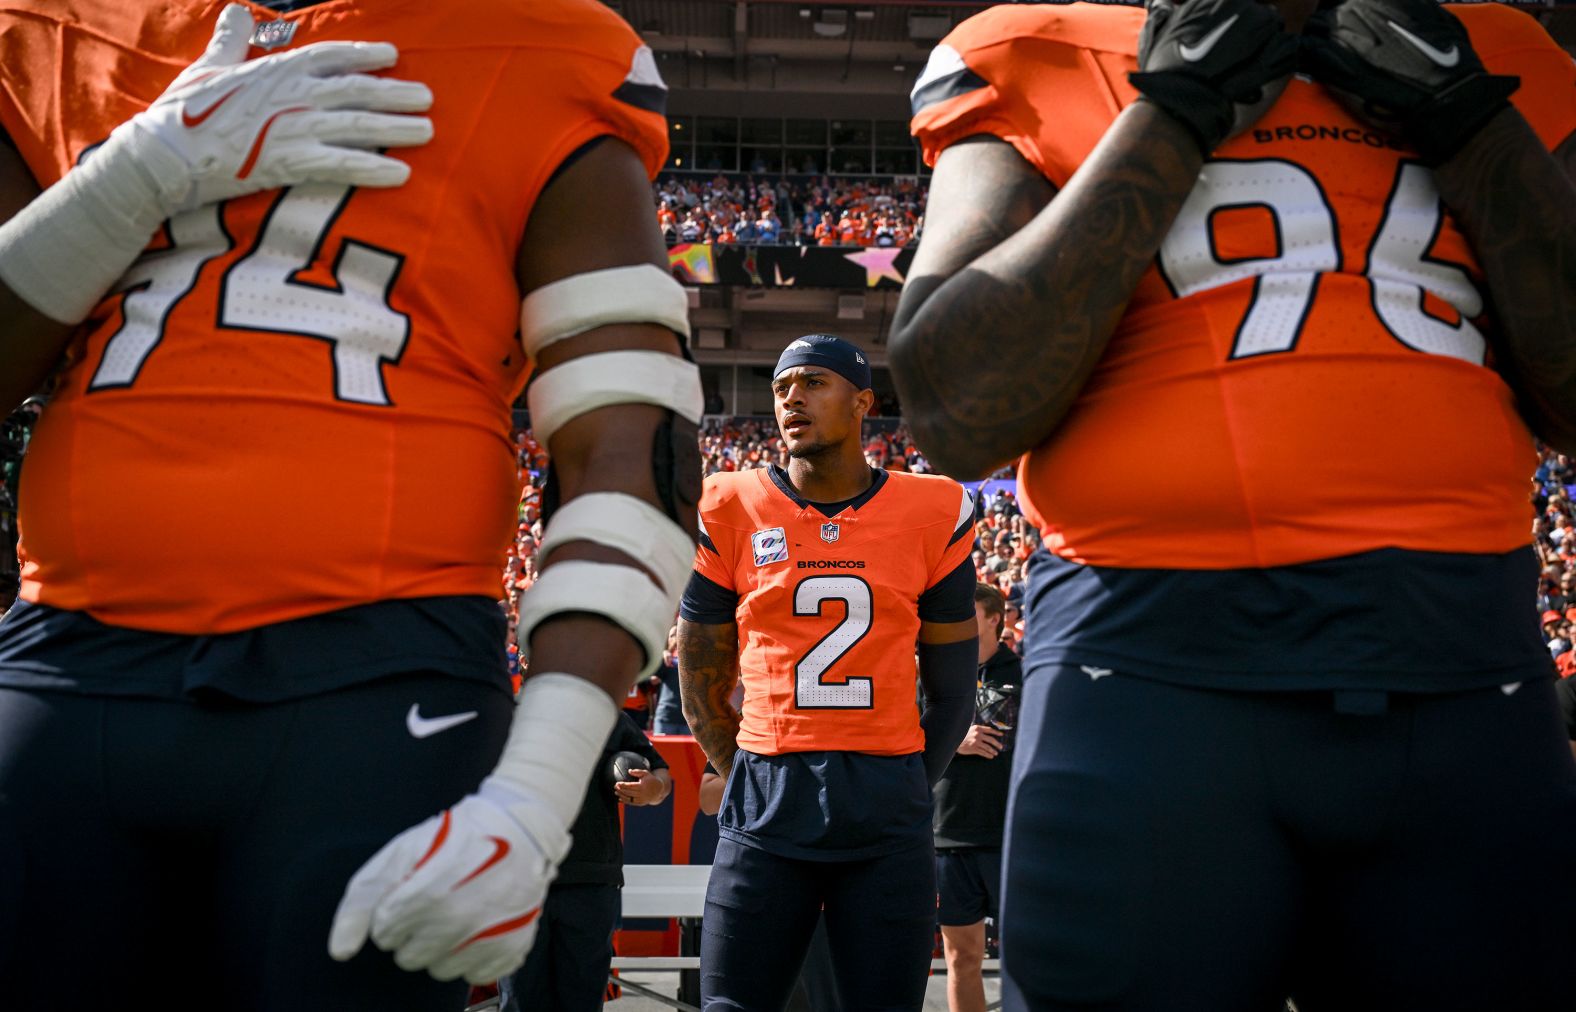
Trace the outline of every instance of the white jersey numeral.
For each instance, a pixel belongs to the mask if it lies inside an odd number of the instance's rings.
[[[265,219],[253,248],[227,270],[220,284],[218,327],[313,337],[331,344],[335,396],[342,401],[384,406],[391,404],[381,367],[398,362],[409,339],[410,319],[390,306],[389,297],[404,261],[401,255],[348,238],[342,239],[332,271],[334,287],[310,283],[297,278],[317,257],[353,190],[344,185],[306,184],[282,191]],[[95,390],[129,387],[162,339],[168,313],[194,288],[202,268],[235,245],[223,226],[221,204],[180,214],[165,225],[170,246],[141,256],[114,289],[127,293],[122,301],[123,324],[109,339],[88,389]]]
[[[1254,285],[1249,305],[1235,335],[1229,358],[1236,359],[1290,351],[1295,347],[1317,291],[1320,274],[1342,268],[1336,215],[1317,179],[1304,168],[1282,159],[1207,162],[1162,245],[1157,259],[1164,278],[1179,298],[1252,277]],[[1416,163],[1401,163],[1365,265],[1377,318],[1398,341],[1416,350],[1483,364],[1485,344],[1470,319],[1483,311],[1483,299],[1462,267],[1429,257],[1428,250],[1437,237],[1444,213],[1430,171]],[[1246,208],[1264,209],[1273,219],[1276,248],[1273,255],[1233,259],[1220,256],[1213,225],[1216,214]],[[1424,310],[1425,292],[1454,307],[1461,319],[1451,324]]]
[[[1469,320],[1484,312],[1483,297],[1462,267],[1428,257],[1427,252],[1436,239],[1443,220],[1443,210],[1431,171],[1416,163],[1402,163],[1386,208],[1385,218],[1370,249],[1367,273],[1372,281],[1375,312],[1391,334],[1407,346],[1421,352],[1444,355],[1480,365],[1485,361],[1486,342],[1482,334]],[[1460,319],[1452,325],[1427,313],[1423,307],[1424,292],[1435,295],[1458,311]]]
[[[132,384],[149,356],[162,339],[166,317],[175,304],[194,288],[201,269],[210,260],[228,251],[234,245],[221,224],[220,205],[211,205],[179,214],[164,225],[169,246],[140,256],[112,290],[126,293],[121,304],[123,323],[108,340],[88,390],[123,388]]]
[[[846,576],[819,576],[805,579],[795,587],[793,604],[795,616],[820,616],[826,601],[840,601],[847,607],[844,619],[795,664],[795,706],[802,709],[845,708],[871,708],[873,704],[873,680],[868,677],[848,677],[840,682],[826,682],[824,677],[830,668],[870,630],[873,616],[873,600],[870,588],[862,579]]]
[[[403,256],[350,239],[343,239],[333,270],[337,289],[298,281],[296,275],[312,263],[352,191],[347,185],[305,184],[285,190],[268,214],[255,248],[227,271],[222,283],[220,326],[300,335],[328,341],[333,347],[336,398],[375,406],[390,404],[381,370],[383,362],[398,362],[409,336],[410,318],[389,306],[388,296],[403,264]]]
[[[1231,359],[1290,350],[1316,291],[1319,273],[1340,267],[1334,214],[1316,180],[1300,167],[1280,160],[1243,162],[1207,162],[1160,249],[1160,264],[1176,295],[1182,297],[1247,278],[1254,278],[1253,298],[1235,336]],[[1274,218],[1278,249],[1274,256],[1229,260],[1218,256],[1213,227],[1214,216],[1224,210],[1264,207]]]

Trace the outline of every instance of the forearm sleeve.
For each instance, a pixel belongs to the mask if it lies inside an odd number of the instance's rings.
[[[924,761],[928,780],[933,787],[937,783],[967,732],[974,716],[978,644],[974,637],[960,642],[941,644],[918,643],[919,676],[924,695],[924,709],[920,719],[925,736]]]

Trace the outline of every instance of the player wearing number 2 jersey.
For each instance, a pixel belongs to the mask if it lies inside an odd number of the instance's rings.
[[[894,373],[919,444],[947,473],[970,475],[1019,457],[1023,498],[1047,545],[1030,567],[1023,704],[1007,843],[1003,949],[1009,1009],[1269,1009],[1294,992],[1302,1009],[1562,1009],[1574,890],[1559,857],[1576,844],[1576,777],[1557,732],[1548,661],[1537,652],[1525,494],[1533,430],[1561,447],[1576,443],[1576,394],[1568,352],[1576,340],[1576,193],[1566,172],[1576,160],[1576,67],[1529,17],[1494,5],[1441,7],[1430,0],[1152,0],[1147,7],[1076,3],[1000,6],[961,25],[937,50],[913,92],[915,133],[936,167],[927,223],[891,341]]]
[[[789,466],[714,475],[705,484],[695,570],[681,608],[679,666],[686,717],[713,765],[728,778],[719,818],[719,845],[709,884],[701,956],[704,1009],[782,1009],[823,908],[839,994],[849,1009],[919,1009],[933,937],[935,896],[930,792],[971,722],[975,633],[972,617],[972,498],[947,478],[873,470],[862,455],[861,423],[872,402],[869,365],[857,347],[825,334],[792,341],[777,363],[772,382],[777,419],[791,459]],[[737,682],[745,688],[741,717],[728,702]],[[926,709],[916,707],[916,646]]]
[[[655,666],[693,555],[699,375],[679,354],[689,324],[649,212],[649,179],[666,157],[665,91],[650,53],[621,19],[594,0],[231,4],[135,0],[121,3],[8,3],[0,15],[0,300],[0,394],[17,399],[58,373],[25,468],[22,600],[0,626],[0,1007],[135,1005],[176,982],[260,1008],[461,1008],[468,981],[492,980],[521,964],[594,764],[632,679]],[[532,425],[553,458],[542,576],[522,603],[519,642],[532,661],[517,707],[511,701],[497,579],[517,503],[510,411],[532,369]]]

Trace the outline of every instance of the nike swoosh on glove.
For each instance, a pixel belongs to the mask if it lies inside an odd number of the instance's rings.
[[[1434,0],[1347,0],[1335,8],[1318,12],[1309,22],[1301,46],[1301,67],[1364,121],[1402,136],[1432,165],[1448,159],[1504,107],[1520,83],[1518,77],[1489,75],[1475,52],[1466,29],[1455,16]]]
[[[438,980],[464,979],[477,984],[494,981],[521,966],[534,941],[546,892],[570,843],[569,835],[546,811],[495,783],[488,783],[449,810],[400,834],[366,863],[349,884],[334,917],[328,950],[335,960],[348,960],[370,939],[379,948],[391,953],[397,966],[410,971],[426,970]]]
[[[117,145],[155,180],[163,218],[210,203],[263,190],[310,182],[389,187],[403,184],[410,174],[408,165],[369,149],[426,144],[434,132],[430,119],[412,114],[429,109],[433,96],[424,84],[373,76],[369,73],[394,66],[399,51],[388,43],[323,42],[246,61],[253,20],[246,8],[232,3],[221,12],[208,48],[145,110],[114,131],[104,148]],[[95,159],[111,153],[101,148]]]
[[[1283,19],[1275,9],[1255,0],[1149,0],[1147,19],[1140,35],[1137,72],[1129,74],[1129,81],[1147,98],[1183,122],[1194,135],[1206,157],[1228,137],[1252,123],[1277,96],[1296,67],[1297,39],[1285,32]]]

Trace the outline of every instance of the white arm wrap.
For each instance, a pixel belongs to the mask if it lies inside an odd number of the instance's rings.
[[[518,805],[544,805],[555,818],[555,828],[565,831],[572,826],[584,801],[586,790],[618,715],[618,708],[606,691],[582,678],[557,671],[530,675],[523,684],[511,728],[497,766],[478,791],[509,810]],[[561,859],[568,846],[567,832],[561,832],[560,839],[536,841],[556,859]],[[531,822],[516,813],[516,819],[529,826]]]
[[[164,218],[156,179],[126,153],[125,135],[130,126],[121,126],[111,139],[0,227],[0,277],[14,293],[45,316],[65,324],[80,324],[141,254]],[[184,171],[184,164],[155,145],[145,145],[145,154],[175,160],[161,169]]]
[[[523,300],[521,310],[521,335],[526,352],[534,360],[542,349],[554,343],[609,324],[648,323],[664,326],[687,339],[690,334],[687,297],[681,285],[664,271],[650,263],[592,271],[568,277],[535,290]]]
[[[651,404],[667,408],[692,422],[699,423],[704,401],[698,366],[674,355],[648,351],[617,351],[589,355],[569,360],[542,373],[531,385],[528,394],[532,430],[540,443],[547,445],[557,430],[577,416],[611,405],[630,403]]]
[[[523,655],[528,657],[531,634],[538,625],[554,615],[571,612],[585,612],[604,616],[634,637],[645,648],[646,658],[639,677],[648,677],[660,663],[676,613],[679,593],[663,590],[642,572],[627,566],[569,559],[549,566],[523,596],[519,608],[518,641]]]
[[[653,572],[676,606],[694,565],[694,543],[681,527],[652,505],[636,497],[620,493],[584,493],[566,503],[555,512],[545,530],[539,553],[544,559],[557,547],[570,541],[585,540],[616,549],[637,560]]]

